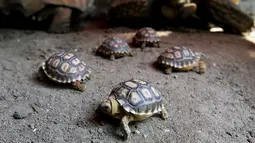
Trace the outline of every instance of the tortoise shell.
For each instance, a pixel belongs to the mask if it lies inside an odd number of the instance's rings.
[[[181,68],[195,64],[197,61],[198,63],[199,58],[195,55],[191,49],[183,46],[179,47],[180,46],[175,46],[168,49],[162,53],[161,54],[158,58],[158,62],[161,64],[167,65],[176,68]]]
[[[139,29],[136,34],[134,38],[135,41],[150,42],[159,42],[160,40],[160,38],[158,37],[156,32],[153,28],[149,27],[145,27],[140,29]]]
[[[25,0],[21,1],[21,0],[16,1],[12,0],[9,0],[8,4],[5,4],[6,5],[5,7],[8,5],[8,7],[22,6],[22,11],[25,16],[30,16],[37,12],[41,10],[46,6],[49,5],[62,6],[76,9],[80,11],[84,11],[88,6],[90,4],[89,1],[91,0]],[[7,8],[4,8],[3,7],[3,12],[4,10],[7,15],[8,13],[8,12]]]
[[[138,17],[142,16],[144,10],[149,6],[149,1],[151,1],[152,0],[115,0],[110,6],[110,10],[109,12],[112,17],[119,18],[127,19],[130,18]],[[150,2],[151,3],[153,2]]]
[[[102,44],[98,47],[97,51],[99,52],[107,55],[117,53],[126,53],[124,52],[128,53],[131,52],[131,48],[130,47],[125,40],[119,37],[114,36],[114,37],[109,38],[102,42]]]
[[[147,82],[142,80],[136,79],[132,79],[120,83],[112,90],[110,96],[114,96],[114,97],[123,108],[126,112],[132,113],[136,115],[151,115],[160,112],[162,109],[162,96],[160,91]]]
[[[75,55],[71,53],[61,52],[62,53],[57,53],[49,57],[46,61],[42,63],[42,68],[44,72],[51,80],[62,83],[69,83],[78,81],[82,81],[89,77],[90,72],[91,74],[91,69],[87,67],[85,63]]]

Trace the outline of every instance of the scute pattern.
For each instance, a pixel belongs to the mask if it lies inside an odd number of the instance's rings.
[[[121,106],[128,112],[130,112],[137,115],[150,115],[158,112],[162,110],[162,100],[160,91],[155,88],[148,83],[142,80],[136,79],[132,79],[127,81],[122,82],[115,87],[112,91],[110,95],[115,97]]]
[[[91,69],[87,67],[85,63],[78,58],[78,57],[71,53],[61,52],[63,53],[58,53],[53,55],[46,60],[46,61],[42,63],[42,67],[46,75],[51,79],[58,82],[63,83],[69,83],[86,79],[89,75],[91,71]]]
[[[160,40],[160,38],[158,37],[156,32],[153,28],[149,27],[145,27],[140,29],[139,29],[136,34],[134,38],[136,41],[152,42],[159,42]]]
[[[9,5],[13,4],[22,6],[23,11],[25,16],[30,16],[41,10],[47,5],[51,5],[62,6],[72,8],[74,8],[78,10],[83,11],[87,8],[88,8],[90,0],[36,0],[30,1],[32,0],[28,0],[20,1],[22,0],[16,1],[12,1],[8,0],[10,1]]]
[[[119,53],[130,52],[131,50],[130,46],[127,43],[127,42],[122,39],[122,38],[114,36],[114,37],[109,38],[102,42],[103,43],[99,46],[98,51],[106,54],[115,53]]]
[[[136,17],[140,16],[139,15],[148,4],[148,0],[115,0],[111,5],[110,10],[110,14],[112,17],[126,19]]]
[[[164,52],[158,57],[158,61],[161,65],[162,64],[170,66],[177,68],[182,68],[196,63],[197,61],[198,63],[199,58],[193,53],[191,49],[183,46],[179,47],[177,46],[175,46],[168,49]]]

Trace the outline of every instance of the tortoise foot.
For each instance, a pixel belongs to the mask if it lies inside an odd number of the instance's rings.
[[[206,69],[206,63],[203,61],[199,61],[199,69],[198,73],[201,74],[205,73]]]
[[[160,48],[160,44],[161,43],[157,42],[157,47]]]
[[[170,75],[172,72],[172,68],[166,68],[164,71],[165,74]]]
[[[111,61],[114,61],[115,59],[115,55],[111,55],[110,58]]]
[[[86,88],[86,86],[81,82],[73,82],[72,85],[76,88],[82,92],[84,92]]]
[[[70,32],[70,28],[68,28],[65,26],[61,27],[63,26],[51,26],[48,31],[50,33],[69,33]]]
[[[51,33],[66,33],[70,32],[70,22],[72,10],[70,8],[66,8],[60,7],[58,8],[57,9],[57,10],[52,22],[52,23],[48,31]]]
[[[166,109],[164,105],[162,105],[161,117],[164,121],[165,120],[168,118],[168,114]]]
[[[184,4],[180,11],[180,17],[183,19],[185,19],[191,16],[196,13],[197,5],[194,3],[186,3],[188,4]]]

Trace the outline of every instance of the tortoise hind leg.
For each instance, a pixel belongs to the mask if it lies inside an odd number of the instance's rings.
[[[76,81],[78,82],[71,82],[73,83],[71,84],[79,90],[83,92],[84,90],[85,92],[86,87],[82,82]]]
[[[66,33],[70,31],[70,23],[72,11],[72,9],[63,7],[58,7],[56,11],[56,14],[55,14],[52,22],[50,26],[49,31],[51,33]]]
[[[162,105],[161,117],[164,121],[165,120],[168,118],[168,114],[166,109],[164,105]]]
[[[157,42],[157,47],[160,48],[160,44],[161,43]]]
[[[141,47],[141,48],[143,51],[145,47],[146,49],[146,42],[142,42]]]
[[[135,55],[135,53],[131,52],[129,52],[129,56],[132,57],[136,56]]]

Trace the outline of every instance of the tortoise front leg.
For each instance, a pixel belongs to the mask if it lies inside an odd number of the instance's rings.
[[[115,55],[113,54],[110,55],[110,60],[113,61],[115,60]]]
[[[142,51],[145,47],[146,49],[146,42],[142,42],[141,47]]]
[[[200,74],[205,73],[206,69],[206,65],[205,61],[201,60],[200,59],[198,66],[199,70],[198,73]]]
[[[157,42],[157,47],[160,48],[160,44],[161,43]]]
[[[45,74],[42,67],[40,67],[37,74],[37,79],[40,81],[44,81],[48,80],[48,79]]]
[[[167,69],[166,67],[164,71],[165,73],[166,74],[171,74],[172,72],[172,68],[171,67],[167,67]]]
[[[133,119],[133,118],[128,116],[127,114],[126,116],[124,116],[121,120],[120,127],[121,131],[123,134],[124,139],[127,140],[129,138],[131,131],[128,125],[130,121],[131,122]]]
[[[131,57],[135,56],[135,53],[131,52],[129,54],[130,58]]]
[[[58,7],[56,11],[56,14],[55,14],[52,22],[49,29],[49,32],[54,33],[66,33],[70,31],[70,23],[72,11],[72,9],[63,7]]]
[[[78,81],[76,82],[72,82],[72,85],[78,89],[79,90],[83,92],[85,91],[86,87],[82,82]]]
[[[161,117],[164,121],[165,120],[168,118],[168,114],[166,109],[164,105],[162,105]]]

